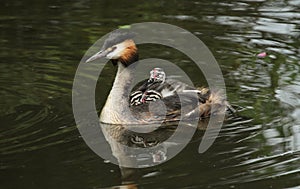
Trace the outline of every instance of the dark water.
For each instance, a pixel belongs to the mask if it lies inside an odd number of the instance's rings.
[[[76,1],[17,1],[2,0],[0,21],[1,37],[0,53],[1,57],[0,70],[0,130],[0,170],[1,188],[113,188],[118,185],[127,188],[296,188],[300,186],[300,28],[300,0],[287,0],[199,1],[93,1],[86,0]],[[122,25],[149,21],[155,21],[173,24],[191,31],[205,43],[215,56],[220,65],[226,82],[228,99],[231,103],[240,107],[239,117],[228,121],[223,125],[221,132],[212,147],[202,155],[197,152],[201,136],[192,141],[178,156],[159,166],[131,171],[133,176],[129,178],[122,177],[119,167],[100,158],[89,149],[82,139],[76,127],[72,111],[72,84],[77,66],[84,53],[98,38]],[[192,72],[190,68],[185,66],[185,57],[156,46],[141,51],[141,56],[162,58],[175,62],[185,70]],[[97,106],[100,110],[109,91],[115,70],[112,65],[107,65],[97,88]],[[267,52],[268,57],[260,59],[255,56],[262,52]]]

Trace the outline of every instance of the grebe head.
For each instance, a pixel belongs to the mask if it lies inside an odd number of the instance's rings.
[[[166,75],[163,69],[161,68],[154,68],[154,69],[150,71],[150,77],[148,81],[151,82],[162,82],[162,84],[165,80]]]
[[[86,59],[86,63],[91,62],[95,60],[103,57],[111,60],[114,65],[117,65],[118,60],[119,61],[125,66],[127,66],[134,62],[138,60],[138,55],[137,48],[133,40],[131,39],[135,36],[134,35],[133,33],[123,32],[118,31],[116,32],[112,32],[109,36],[105,41],[103,46],[99,52],[98,52],[87,60]]]

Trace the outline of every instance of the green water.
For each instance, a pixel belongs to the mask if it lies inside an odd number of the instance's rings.
[[[0,53],[1,57],[0,70],[0,178],[1,188],[112,188],[116,187],[133,188],[295,188],[300,186],[300,17],[300,0],[283,0],[197,1],[98,1],[92,0],[70,1],[16,1],[2,0],[0,19],[1,38]],[[201,155],[197,151],[201,137],[192,141],[178,156],[167,162],[158,166],[131,171],[130,178],[124,178],[119,167],[100,158],[85,144],[76,127],[72,110],[72,89],[73,79],[78,65],[85,52],[94,42],[105,34],[123,25],[150,21],[162,22],[176,25],[193,33],[205,43],[214,55],[222,70],[226,84],[228,100],[234,105],[240,107],[239,118],[225,122],[217,139],[209,150]],[[196,84],[202,83],[191,67],[185,67],[186,57],[160,46],[152,46],[139,51],[142,58],[154,56],[174,62],[191,75]],[[100,112],[112,84],[115,68],[109,64],[99,80],[96,105]],[[255,56],[262,52],[268,52],[268,57],[260,59]]]

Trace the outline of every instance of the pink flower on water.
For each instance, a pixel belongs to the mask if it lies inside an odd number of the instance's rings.
[[[263,58],[267,56],[267,53],[266,52],[262,52],[258,54],[257,57],[259,58]]]

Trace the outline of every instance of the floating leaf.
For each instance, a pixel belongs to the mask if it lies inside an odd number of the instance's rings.
[[[131,27],[131,25],[123,25],[118,27],[120,28],[118,29],[130,29]]]

